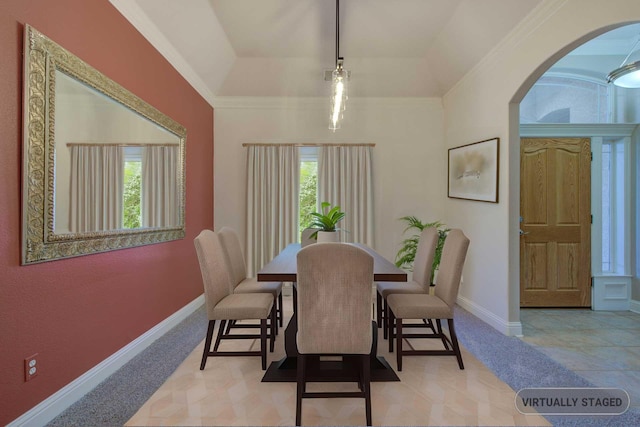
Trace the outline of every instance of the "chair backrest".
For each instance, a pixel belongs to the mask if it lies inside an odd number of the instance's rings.
[[[469,240],[460,229],[452,229],[449,232],[445,241],[438,273],[436,278],[435,295],[444,301],[449,307],[453,307],[457,297],[463,268],[469,243]]]
[[[215,306],[225,297],[230,294],[231,288],[230,283],[231,279],[224,253],[220,240],[216,233],[210,230],[203,230],[194,240],[197,255],[203,280],[205,299],[208,315],[212,319],[212,312]]]
[[[232,229],[228,227],[222,227],[218,232],[228,262],[234,288],[236,286],[247,277],[246,265],[240,241],[236,232]]]
[[[420,235],[414,261],[412,277],[414,281],[428,289],[431,284],[431,273],[437,245],[439,236],[437,229],[433,227],[429,227],[424,229]]]
[[[372,339],[371,315],[373,272],[373,258],[363,250],[352,245],[341,243],[326,243],[309,246],[300,250],[297,256],[297,304],[298,326],[297,341],[298,351],[303,354],[370,354]]]
[[[306,228],[302,231],[301,236],[301,247],[303,248],[309,245],[317,242],[317,239],[309,237],[318,230],[314,228]]]

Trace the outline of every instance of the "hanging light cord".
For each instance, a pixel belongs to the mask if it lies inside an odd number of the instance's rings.
[[[640,42],[640,36],[639,36],[637,41],[636,42],[633,46],[629,53],[622,62],[619,67],[620,68],[624,65],[631,55],[633,53]]]
[[[336,0],[336,50],[335,48],[336,53],[335,60],[335,64],[336,68],[338,67],[339,51],[339,0]]]

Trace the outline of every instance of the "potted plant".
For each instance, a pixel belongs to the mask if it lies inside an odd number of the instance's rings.
[[[424,223],[414,216],[406,216],[401,218],[407,225],[403,232],[404,233],[411,229],[417,230],[417,233],[402,241],[401,247],[396,256],[396,266],[412,271],[420,235],[423,230],[427,228],[434,227],[438,230],[438,242],[431,271],[431,283],[434,283],[435,275],[440,263],[443,248],[447,233],[450,229],[444,228],[444,224],[439,221]]]
[[[340,211],[340,206],[331,207],[330,202],[321,202],[321,212],[313,212],[309,214],[315,217],[310,227],[318,229],[309,237],[317,239],[319,243],[326,242],[338,242],[338,237],[337,230],[340,230],[335,225],[344,218],[345,213]]]

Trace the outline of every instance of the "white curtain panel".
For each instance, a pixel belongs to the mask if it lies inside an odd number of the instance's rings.
[[[247,227],[245,256],[249,278],[254,276],[256,272],[275,257],[289,244],[298,241],[299,183],[299,152],[297,147],[288,145],[276,145],[272,146],[250,145],[247,152]]]
[[[71,232],[89,232],[111,230],[122,228],[123,202],[124,153],[122,147],[117,146],[89,145],[71,145],[70,216],[69,228]]]
[[[142,204],[142,227],[166,227],[177,226],[179,222],[178,174],[178,163],[179,147],[175,145],[146,145],[143,150],[142,167],[142,185],[141,192]]]
[[[318,160],[318,202],[329,202],[332,206],[339,205],[346,214],[343,220],[339,223],[339,227],[347,231],[341,231],[341,240],[345,242],[363,243],[372,247],[374,243],[373,204],[372,146],[352,146],[346,145],[344,146],[320,146]]]

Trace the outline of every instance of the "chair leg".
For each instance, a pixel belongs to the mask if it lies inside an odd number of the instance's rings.
[[[283,297],[282,292],[281,292],[278,297],[278,299],[279,325],[281,327],[283,327]]]
[[[396,321],[395,316],[391,309],[386,304],[385,309],[386,316],[385,319],[386,326],[385,331],[387,331],[389,346],[389,352],[393,352],[394,324]]]
[[[452,343],[452,345],[458,361],[459,367],[462,371],[464,368],[461,353],[458,343],[457,336],[455,332],[454,323],[454,319],[447,319],[448,321],[449,331]]]
[[[383,298],[383,321],[384,325],[383,336],[384,339],[388,339],[388,334],[390,318],[390,310],[388,306],[387,302],[385,298]]]
[[[292,298],[293,312],[296,313],[297,311],[297,284],[296,282],[292,282]]]
[[[236,322],[235,320],[229,320],[229,321],[226,328],[226,334],[230,334],[232,326],[234,326]]]
[[[274,352],[275,337],[276,333],[275,332],[277,329],[276,319],[277,315],[276,314],[276,310],[275,305],[272,309],[271,314],[271,321],[270,342],[270,352]]]
[[[403,346],[402,339],[403,339],[402,334],[402,319],[398,317],[395,321],[395,334],[397,338],[397,344],[396,348],[397,356],[397,365],[398,371],[402,371],[402,344]],[[389,341],[391,342],[392,338],[390,337]]]
[[[296,406],[296,426],[301,426],[302,397],[305,390],[306,360],[304,354],[298,354],[297,359],[297,383]]]
[[[376,311],[377,327],[380,328],[382,327],[382,320],[383,322],[382,313],[382,297],[380,293],[376,291]]]
[[[211,344],[213,333],[215,326],[215,320],[209,320],[207,332],[204,349],[200,367],[200,370],[204,370],[206,363]]]
[[[218,333],[214,347],[214,352],[218,350],[219,345],[224,333],[225,327],[227,320],[221,320]]]
[[[369,355],[361,355],[361,366],[363,389],[365,400],[366,423],[367,427],[372,425],[371,406],[370,379],[370,359]]]
[[[428,319],[422,319],[424,323],[433,333],[433,334],[437,334],[438,333],[436,330],[434,326],[434,322],[432,320]]]
[[[274,297],[274,301],[272,311],[277,314],[276,315],[270,322],[274,322],[272,324],[272,329],[277,337],[278,333],[279,335],[278,318],[278,314],[277,316],[278,310],[278,299]]]
[[[449,350],[449,346],[445,336],[443,332],[441,323],[441,319],[436,319],[437,330],[437,334],[440,335],[442,342],[446,350]]]
[[[267,319],[260,319],[260,327],[261,331],[260,336],[260,340],[261,356],[262,370],[266,370],[266,363],[267,359],[266,350],[267,326]]]

